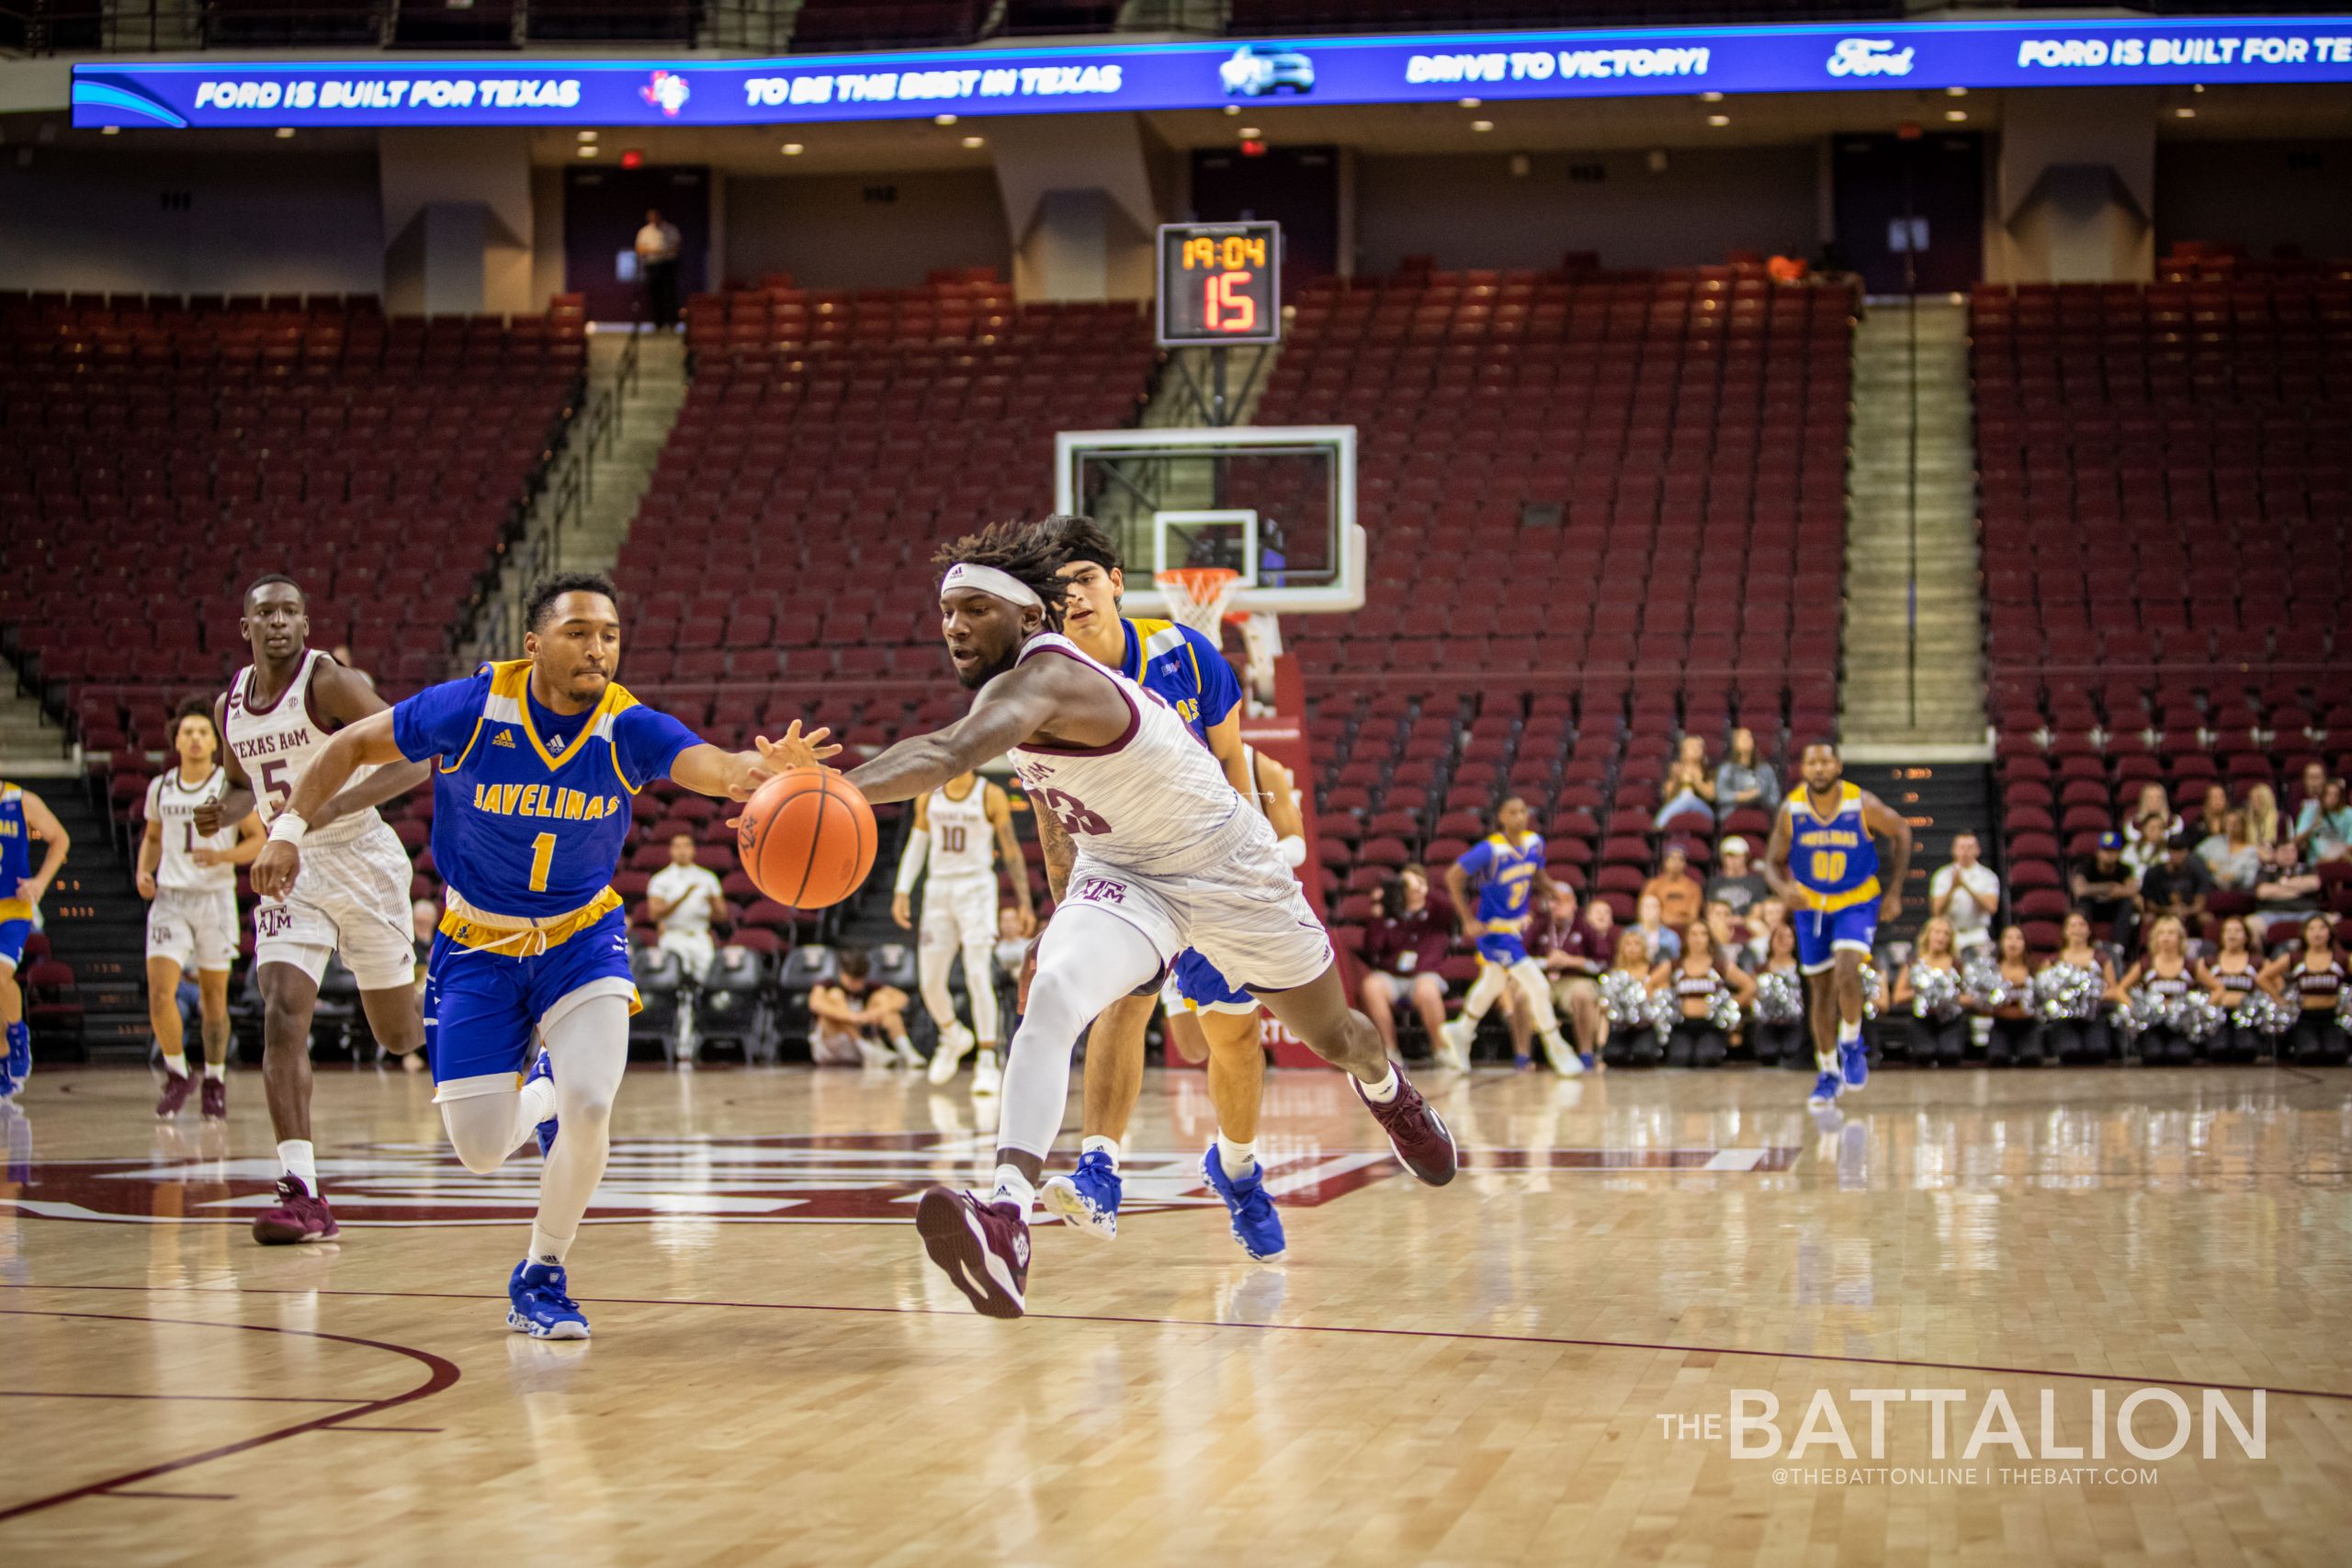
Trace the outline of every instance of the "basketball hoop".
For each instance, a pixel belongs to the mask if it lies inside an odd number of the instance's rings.
[[[1240,585],[1240,573],[1228,568],[1177,568],[1155,573],[1155,584],[1167,597],[1169,609],[1176,619],[1216,642],[1220,641],[1220,622],[1243,623],[1249,617],[1227,610]]]

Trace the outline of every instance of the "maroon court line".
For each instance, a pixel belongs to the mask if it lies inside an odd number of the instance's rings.
[[[428,1369],[424,1381],[402,1393],[369,1401],[187,1457],[170,1461],[0,1509],[0,1523],[88,1496],[112,1495],[118,1489],[315,1430],[329,1429],[347,1421],[385,1412],[438,1393],[458,1382],[461,1375],[456,1364],[432,1353],[383,1341],[270,1325],[163,1318],[146,1315],[0,1308],[0,1314],[197,1326],[283,1335],[358,1346],[405,1356]]]
[[[2050,1378],[2119,1384],[2179,1387],[2352,1402],[2352,1392],[2211,1382],[2199,1379],[1870,1357],[1736,1347],[1501,1334],[1479,1331],[1304,1324],[1237,1323],[1216,1320],[1032,1312],[1026,1317],[1057,1322],[1380,1337],[1726,1356],[2022,1378]],[[580,1299],[595,1304],[707,1308],[880,1315],[922,1315],[960,1318],[974,1314],[942,1308],[605,1297]],[[226,1287],[224,1293],[299,1294],[380,1299],[496,1300],[479,1293],[296,1289]],[[19,1290],[143,1292],[149,1287],[124,1285],[35,1285],[6,1286]],[[356,1411],[334,1421],[367,1413]]]

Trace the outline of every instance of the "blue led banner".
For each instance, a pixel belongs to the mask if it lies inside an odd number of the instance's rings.
[[[212,61],[76,64],[73,70],[74,124],[130,128],[475,125],[636,126],[814,123],[961,115],[1185,109],[1285,103],[1375,104],[1613,96],[1713,91],[1745,94],[1901,88],[2352,82],[2352,17],[2124,21],[2039,20],[1490,34],[885,53],[757,61],[421,61],[390,58],[344,63]]]

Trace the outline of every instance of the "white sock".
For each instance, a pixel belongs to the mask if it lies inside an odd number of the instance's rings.
[[[1082,1139],[1081,1155],[1097,1152],[1105,1153],[1114,1171],[1120,1164],[1121,1147],[1117,1140],[1099,1135],[1091,1135]]]
[[[1833,1050],[1826,1054],[1817,1050],[1815,1054],[1817,1070],[1823,1073],[1835,1075],[1840,1071],[1837,1052]]]
[[[287,1140],[277,1144],[277,1152],[283,1172],[300,1180],[312,1196],[319,1196],[320,1189],[316,1173],[313,1144],[308,1140]]]
[[[186,1077],[189,1072],[184,1053],[166,1053],[164,1056],[164,1064],[167,1073],[175,1077]]]
[[[573,1237],[557,1237],[536,1224],[532,1228],[526,1262],[537,1265],[560,1267]]]
[[[993,1047],[983,1046],[978,1051],[976,1060],[976,1070],[983,1069],[993,1070],[997,1065],[997,1052]]]
[[[990,1204],[1009,1202],[1015,1206],[1025,1224],[1029,1220],[1035,1200],[1035,1185],[1015,1167],[1009,1164],[997,1166],[992,1190],[988,1200]]]
[[[1838,1040],[1841,1048],[1850,1048],[1859,1044],[1861,1037],[1861,1025],[1859,1020],[1850,1023],[1841,1019],[1838,1032]]]
[[[1401,1079],[1395,1064],[1387,1064],[1385,1077],[1379,1083],[1362,1083],[1363,1091],[1368,1099],[1377,1103],[1389,1103],[1395,1100],[1401,1086]]]
[[[225,1081],[226,1066],[225,1063],[207,1063],[205,1070],[206,1078],[216,1081]]]
[[[1258,1164],[1254,1141],[1247,1143],[1230,1139],[1220,1128],[1217,1145],[1221,1166],[1228,1179],[1238,1179],[1249,1174]]]

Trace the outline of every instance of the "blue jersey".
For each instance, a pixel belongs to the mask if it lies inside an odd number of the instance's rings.
[[[1878,877],[1878,851],[1864,823],[1862,791],[1852,783],[1841,783],[1837,808],[1826,818],[1816,814],[1804,787],[1792,792],[1781,807],[1792,827],[1788,867],[1791,878],[1812,896],[1811,908],[1827,913],[1877,901],[1883,892]]]
[[[1193,628],[1164,620],[1127,619],[1122,622],[1124,643],[1119,672],[1166,700],[1204,743],[1208,730],[1231,714],[1242,699],[1238,681],[1216,643]]]
[[[629,797],[653,778],[665,776],[673,761],[696,737],[675,718],[641,705],[623,687],[610,682],[594,709],[559,716],[530,697],[528,660],[485,664],[472,678],[431,687],[396,705],[393,734],[404,758],[439,757],[431,848],[439,873],[464,902],[485,914],[537,920],[619,906],[608,885],[618,867],[631,825]]]
[[[22,804],[22,789],[17,785],[0,782],[0,922],[31,919],[32,905],[17,896],[19,884],[33,874],[29,843],[30,836]]]
[[[1455,863],[1478,888],[1477,920],[1495,931],[1521,931],[1526,928],[1534,879],[1545,863],[1545,846],[1540,836],[1528,831],[1514,844],[1499,833],[1490,835],[1460,858]]]

